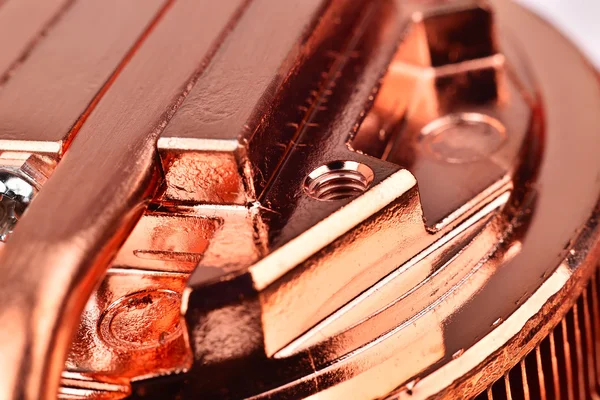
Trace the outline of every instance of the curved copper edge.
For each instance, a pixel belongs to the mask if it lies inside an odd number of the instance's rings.
[[[115,253],[135,224],[157,187],[159,172],[156,142],[161,131],[185,95],[190,79],[194,80],[214,52],[214,44],[219,42],[242,11],[245,2],[228,2],[216,8],[210,0],[200,3],[192,0],[176,2],[148,31],[143,44],[132,51],[137,56],[125,66],[116,82],[91,114],[53,175],[28,209],[0,257],[0,270],[4,279],[0,285],[0,323],[6,328],[1,333],[0,363],[6,374],[2,377],[0,397],[19,399],[51,399],[55,397],[68,348],[85,302],[104,274]],[[179,46],[171,46],[173,36],[181,39]],[[148,87],[145,82],[157,82],[153,87]]]
[[[538,399],[543,400],[561,397],[572,398],[595,398],[599,395],[597,367],[600,361],[597,343],[600,333],[598,294],[598,274],[600,270],[597,270],[571,308],[549,334],[515,365],[476,398],[478,400],[498,400],[509,396],[516,400]]]
[[[592,276],[597,273],[600,254],[600,230],[597,221],[600,209],[597,209],[590,218],[590,222],[569,252],[569,255],[548,278],[540,288],[513,314],[488,335],[457,358],[434,372],[403,387],[385,399],[391,400],[449,398],[471,398],[481,393],[505,375],[508,371],[516,366],[541,343],[564,318],[574,305],[592,280]],[[499,349],[490,354],[489,348]]]

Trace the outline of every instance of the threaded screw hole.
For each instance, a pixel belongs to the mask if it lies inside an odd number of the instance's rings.
[[[374,175],[372,170],[364,164],[352,161],[335,161],[317,168],[307,176],[304,184],[304,188],[308,195],[318,200],[327,201],[341,200],[356,197],[366,192],[373,180]]]

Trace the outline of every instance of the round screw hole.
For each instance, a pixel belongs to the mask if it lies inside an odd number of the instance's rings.
[[[355,197],[365,192],[369,187],[373,180],[374,175],[372,170],[367,165],[352,161],[335,161],[317,168],[307,176],[304,186],[305,191],[312,197],[318,200],[327,201],[340,200]]]

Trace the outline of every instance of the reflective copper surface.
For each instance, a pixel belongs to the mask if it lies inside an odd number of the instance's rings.
[[[164,0],[154,0],[139,2],[133,1],[122,7],[120,2],[74,2],[46,32],[28,53],[22,63],[15,67],[11,77],[2,86],[0,97],[0,149],[5,151],[47,154],[56,157],[62,155],[66,147],[98,101],[111,84],[111,77],[144,30],[164,4]]]
[[[507,0],[373,0],[253,0],[216,2],[207,0],[78,0],[62,1],[0,0],[0,240],[0,395],[0,399],[149,399],[242,398],[265,399],[586,399],[600,396],[598,272],[600,173],[600,83],[598,75],[570,42],[544,21]]]
[[[188,82],[210,54],[211,47],[237,9],[237,3],[221,8],[202,24],[196,23],[212,9],[209,3],[184,2],[170,5],[155,22],[149,21],[149,28],[138,47],[132,49],[111,89],[98,104],[80,131],[63,160],[19,224],[1,256],[1,268],[4,278],[1,302],[7,306],[0,311],[2,324],[22,333],[17,341],[4,341],[0,353],[3,365],[11,367],[0,386],[5,397],[54,398],[67,350],[83,307],[92,290],[102,278],[111,259],[139,217],[156,186],[156,138],[172,113],[171,108],[179,102]],[[9,294],[8,288],[18,284],[23,289]],[[171,44],[173,36],[182,38],[176,47]]]
[[[9,3],[5,0],[0,3],[2,10],[0,14],[0,36],[2,51],[0,57],[0,82],[6,81],[21,61],[35,45],[45,30],[52,26],[69,7],[73,2],[69,0],[52,0],[41,2],[34,0],[27,0]]]

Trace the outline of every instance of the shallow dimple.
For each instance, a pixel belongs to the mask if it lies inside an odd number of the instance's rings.
[[[422,144],[426,152],[445,162],[459,164],[473,162],[488,158],[492,154],[499,150],[507,140],[505,126],[497,120],[484,114],[472,113],[461,113],[448,115],[440,118],[427,125],[422,131]]]
[[[99,329],[100,337],[109,345],[130,350],[154,348],[165,344],[181,335],[180,310],[181,297],[176,292],[168,290],[155,290],[129,294],[118,299],[108,307],[99,320]]]

